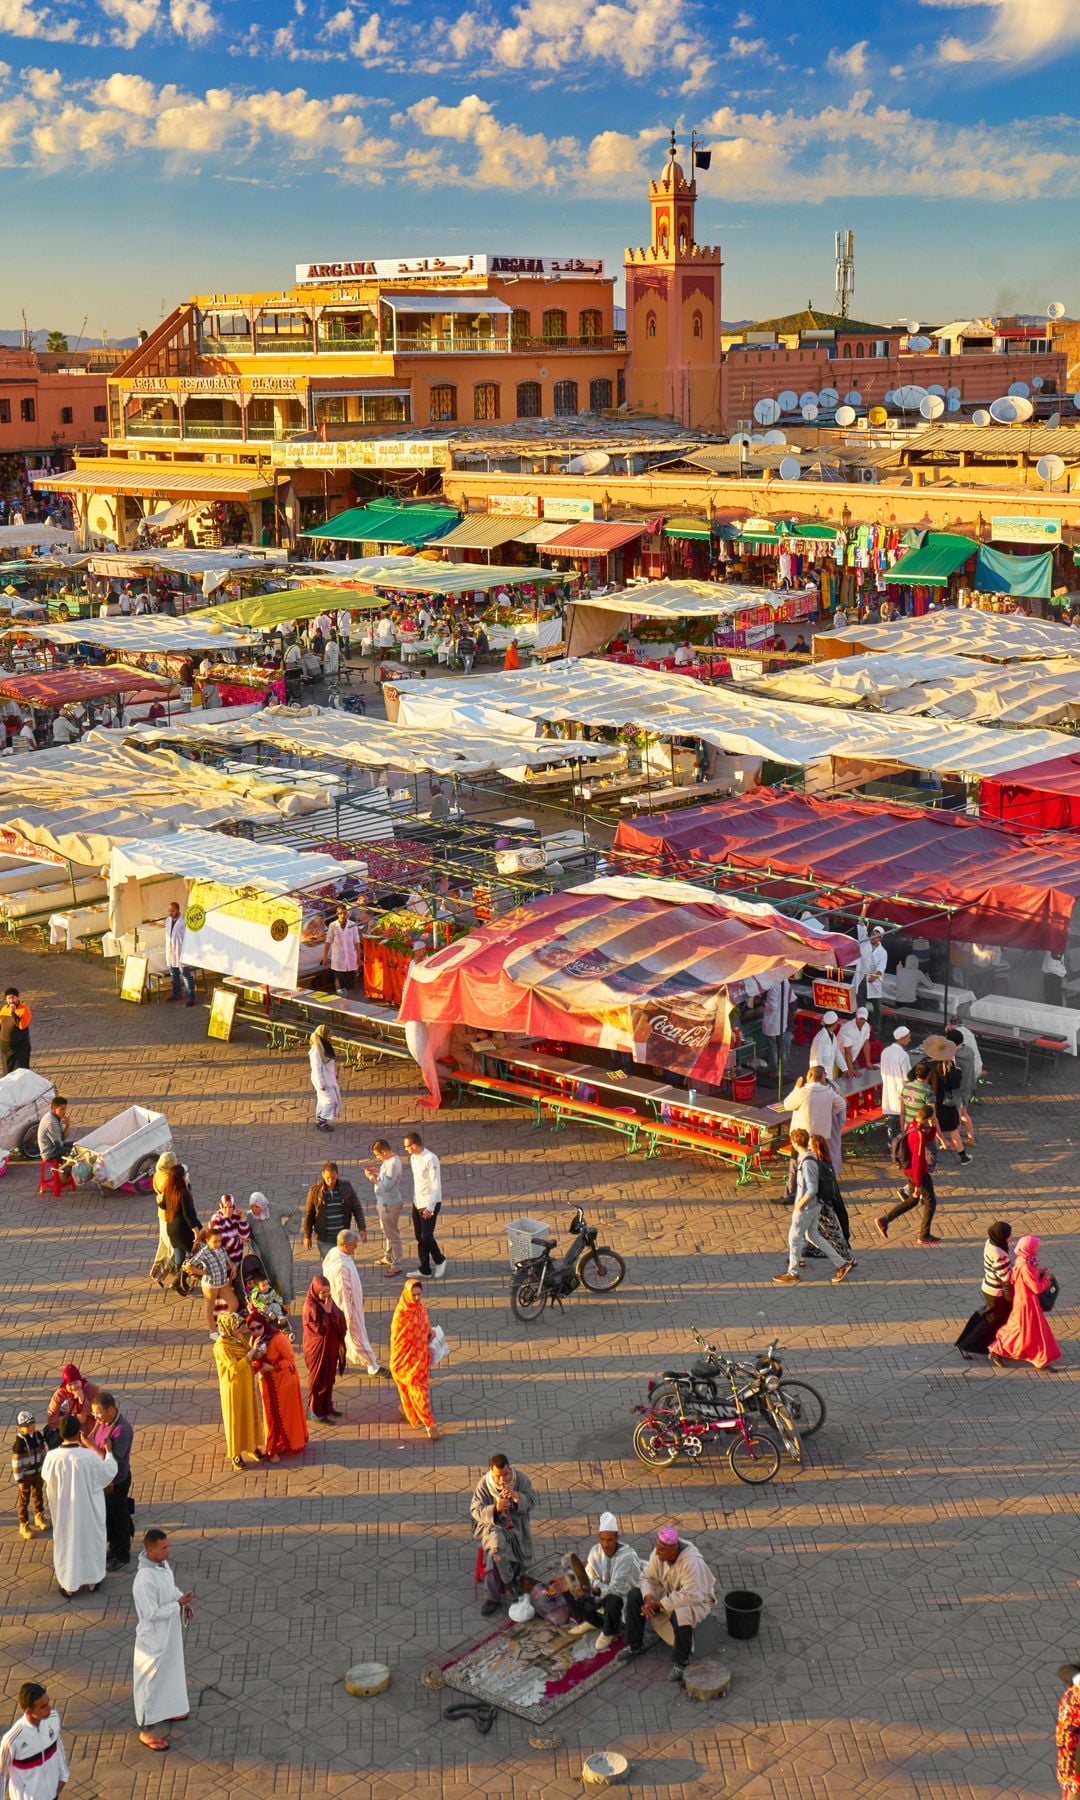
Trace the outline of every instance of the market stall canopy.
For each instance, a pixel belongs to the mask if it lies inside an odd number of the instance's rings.
[[[303,538],[361,542],[365,541],[417,545],[442,537],[459,519],[458,510],[435,506],[403,506],[390,502],[374,501],[366,507],[349,509],[299,534]]]
[[[1080,718],[1080,659],[1018,664],[980,664],[962,656],[878,655],[847,657],[794,669],[753,682],[754,690],[778,699],[821,701],[850,706],[869,704],[886,711],[1005,724],[1051,725]]]
[[[119,459],[88,459],[78,470],[34,479],[35,488],[45,491],[120,494],[166,498],[189,496],[212,500],[247,502],[273,494],[273,475],[250,468],[210,463],[140,462]]]
[[[844,766],[898,767],[975,776],[1046,760],[1060,752],[1060,736],[1040,730],[1002,732],[974,725],[846,711],[833,707],[784,704],[726,686],[705,688],[695,680],[677,674],[596,661],[556,661],[541,669],[521,669],[465,682],[407,683],[399,691],[400,716],[406,724],[446,730],[477,725],[506,732],[510,716],[545,721],[565,720],[620,729],[630,724],[661,736],[699,738],[723,751],[765,758],[800,767],[819,764],[824,771]]]
[[[439,550],[462,549],[491,549],[516,540],[518,533],[529,526],[531,522],[526,516],[478,514],[465,518],[448,533],[437,541]]]
[[[641,584],[609,595],[587,596],[567,602],[571,608],[567,654],[574,657],[588,654],[629,625],[630,619],[643,617],[669,621],[674,625],[683,621],[731,617],[763,606],[774,612],[804,594],[747,585],[724,584],[694,580],[662,580]]]
[[[614,852],[632,870],[701,878],[708,864],[723,864],[758,873],[772,899],[780,900],[784,877],[873,897],[871,909],[875,922],[915,927],[929,937],[1043,948],[1063,946],[1080,889],[1080,861],[1073,850],[956,814],[866,802],[822,800],[761,789],[736,800],[636,822],[619,821]],[[934,909],[955,908],[951,920]]]
[[[107,668],[58,670],[48,674],[0,674],[0,697],[14,699],[25,705],[43,708],[60,708],[77,702],[104,698],[121,693],[141,691],[164,698],[179,691],[168,679],[145,672],[112,666]]]
[[[1006,821],[1027,831],[1080,831],[1080,753],[1073,753],[1015,771],[1008,771],[980,783],[979,809],[981,817]]]
[[[561,574],[545,568],[510,565],[484,565],[427,563],[411,574],[378,576],[372,579],[371,586],[385,592],[426,592],[436,594],[450,594],[467,591],[488,592],[499,587],[538,586],[549,588],[559,585],[564,578]]]
[[[286,561],[286,552],[277,550],[178,550],[165,549],[157,551],[98,553],[89,558],[89,572],[113,579],[136,581],[158,571],[185,576],[200,583],[204,595],[209,596],[230,579],[240,576],[282,572]],[[198,510],[195,502],[182,503],[194,510]]]
[[[113,846],[109,869],[110,927],[118,936],[140,924],[145,917],[159,917],[166,901],[159,897],[151,901],[148,911],[143,905],[139,884],[171,880],[212,882],[238,892],[260,895],[291,896],[334,885],[350,870],[364,868],[362,864],[341,861],[318,851],[302,851],[261,841],[257,843],[191,827],[151,838],[129,840]]]
[[[0,551],[43,545],[76,548],[78,535],[73,531],[46,523],[0,526]]]
[[[709,541],[712,535],[711,522],[691,515],[672,515],[665,518],[663,529],[663,535],[668,538],[697,541]]]
[[[850,938],[811,932],[768,907],[758,908],[700,889],[648,880],[621,879],[545,896],[517,909],[410,969],[399,1017],[412,1025],[410,1043],[433,1092],[438,1090],[437,1059],[446,1051],[453,1026],[463,1025],[559,1039],[633,1053],[636,1060],[715,1082],[724,1072],[730,1039],[728,998],[748,983],[768,986],[809,964],[820,969],[851,960],[855,947]]]
[[[219,715],[188,716],[171,726],[142,726],[127,733],[131,742],[193,744],[239,749],[264,742],[292,754],[336,760],[360,766],[397,769],[405,772],[471,776],[554,766],[561,762],[610,757],[609,745],[545,740],[519,733],[501,736],[485,731],[432,731],[416,729],[320,707],[296,708],[271,706],[236,721]]]
[[[884,573],[884,581],[890,584],[946,586],[949,580],[979,549],[978,543],[969,537],[944,533],[928,532],[922,545],[906,554]]]
[[[973,607],[947,609],[918,618],[892,624],[851,626],[838,631],[815,634],[812,647],[815,661],[864,653],[893,653],[931,656],[946,655],[979,658],[994,662],[1039,661],[1049,658],[1080,656],[1080,631],[1055,622],[985,612]]]
[[[45,623],[20,625],[7,634],[23,638],[35,638],[60,644],[84,645],[126,653],[180,653],[205,649],[221,651],[252,648],[258,645],[259,639],[250,632],[233,631],[216,617],[221,608],[212,608],[205,612],[180,616],[149,615],[63,622],[52,619]]]
[[[224,625],[268,631],[282,624],[297,620],[314,618],[327,611],[343,608],[353,612],[376,608],[383,604],[379,596],[353,590],[327,586],[277,590],[228,601],[187,614],[188,620],[197,625],[211,625],[215,620]]]
[[[548,544],[564,532],[565,524],[548,521],[540,521],[528,524],[526,528],[519,531],[512,541],[527,546],[540,546]]]
[[[433,567],[430,561],[410,554],[387,553],[371,557],[344,558],[325,561],[313,560],[291,562],[289,570],[290,577],[302,577],[306,582],[313,579],[335,583],[345,581],[367,583],[376,575],[387,575],[395,570],[403,574],[422,573]]]
[[[606,556],[636,541],[650,529],[647,521],[616,521],[582,523],[563,528],[560,535],[550,540],[543,546],[545,551],[558,555],[591,556]]]
[[[1052,592],[1053,572],[1053,556],[1051,552],[1025,556],[1002,551],[984,545],[979,548],[974,579],[974,587],[981,592],[999,592],[1022,597],[1049,598]]]

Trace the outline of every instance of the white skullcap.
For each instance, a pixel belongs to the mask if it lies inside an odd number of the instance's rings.
[[[858,1019],[868,1019],[868,1010],[865,1006],[861,1006],[857,1009],[855,1017]]]
[[[910,1038],[911,1034],[909,1027],[902,1025],[894,1029],[893,1036],[894,1040],[898,1040],[902,1038]]]
[[[874,926],[871,931],[871,937],[876,936],[883,936],[884,932],[882,926]]]
[[[605,1512],[600,1515],[599,1526],[599,1533],[617,1533],[619,1529],[618,1520],[615,1514],[611,1512]]]
[[[836,1011],[832,1010],[827,1010],[822,1017],[822,1024],[827,1026],[838,1022],[838,1015]]]

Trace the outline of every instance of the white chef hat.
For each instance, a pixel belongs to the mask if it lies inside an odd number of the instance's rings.
[[[611,1512],[605,1512],[600,1515],[598,1530],[602,1533],[617,1533],[619,1529],[617,1516]]]
[[[838,1015],[836,1011],[832,1010],[827,1010],[822,1017],[822,1024],[826,1026],[834,1024],[838,1022]]]

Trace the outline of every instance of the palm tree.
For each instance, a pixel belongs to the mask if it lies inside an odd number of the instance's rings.
[[[58,330],[51,330],[47,333],[46,352],[60,353],[67,352],[69,348],[68,340],[66,334]]]

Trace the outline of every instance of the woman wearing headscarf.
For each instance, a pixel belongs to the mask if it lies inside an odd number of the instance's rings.
[[[970,1317],[956,1341],[956,1346],[965,1360],[987,1355],[990,1344],[1010,1314],[1013,1296],[1013,1280],[1009,1246],[1012,1226],[1006,1221],[995,1221],[989,1225],[983,1252],[983,1274],[981,1286],[983,1305]]]
[[[252,1243],[266,1272],[286,1305],[291,1304],[295,1296],[293,1261],[293,1246],[285,1228],[289,1214],[272,1217],[269,1203],[264,1193],[255,1190],[250,1196],[248,1214]]]
[[[250,1227],[245,1216],[236,1206],[233,1196],[229,1192],[221,1195],[217,1208],[209,1221],[208,1231],[216,1230],[220,1233],[222,1246],[233,1266],[238,1268],[251,1243]]]
[[[407,1279],[391,1322],[389,1368],[398,1392],[404,1422],[425,1429],[428,1437],[435,1440],[440,1435],[434,1422],[430,1399],[431,1325],[422,1297],[423,1290],[420,1278]]]
[[[150,1280],[162,1287],[167,1274],[173,1266],[172,1250],[167,1233],[164,1205],[164,1189],[169,1172],[176,1168],[177,1158],[174,1151],[170,1150],[160,1153],[152,1178],[152,1185],[156,1200],[158,1212],[159,1236],[157,1250],[150,1274]]]
[[[1039,1237],[1025,1236],[1016,1243],[1013,1273],[1013,1297],[1009,1317],[990,1344],[988,1354],[995,1367],[1003,1368],[1008,1361],[1028,1361],[1038,1368],[1046,1368],[1058,1361],[1061,1353],[1038,1298],[1050,1286],[1051,1274],[1038,1266]]]
[[[303,1352],[308,1374],[308,1408],[312,1418],[325,1423],[342,1415],[333,1406],[333,1392],[336,1376],[344,1372],[347,1323],[344,1313],[333,1301],[329,1281],[320,1274],[312,1278],[303,1307]]]
[[[312,1032],[309,1041],[309,1062],[311,1082],[316,1095],[316,1128],[330,1132],[341,1111],[341,1096],[335,1050],[328,1026],[323,1022]]]
[[[96,1424],[92,1411],[92,1404],[99,1394],[98,1386],[85,1379],[76,1365],[68,1364],[61,1369],[61,1384],[54,1392],[49,1402],[45,1429],[58,1433],[62,1420],[69,1417],[77,1418],[82,1431],[89,1434]]]
[[[214,1348],[214,1359],[217,1371],[222,1418],[228,1455],[235,1469],[243,1469],[243,1455],[258,1456],[265,1435],[260,1399],[248,1343],[241,1334],[242,1321],[236,1313],[226,1312],[219,1315],[217,1321],[218,1336]]]
[[[309,1438],[299,1378],[291,1341],[266,1315],[253,1310],[247,1314],[246,1324],[250,1340],[249,1356],[253,1367],[258,1375],[266,1425],[266,1442],[263,1454],[268,1461],[277,1462],[282,1454],[297,1454],[305,1448]]]
[[[179,1270],[195,1248],[196,1235],[201,1229],[185,1166],[175,1162],[165,1173],[163,1184],[158,1200],[159,1211],[164,1221],[165,1238],[171,1260],[164,1266],[161,1284],[177,1287]]]

